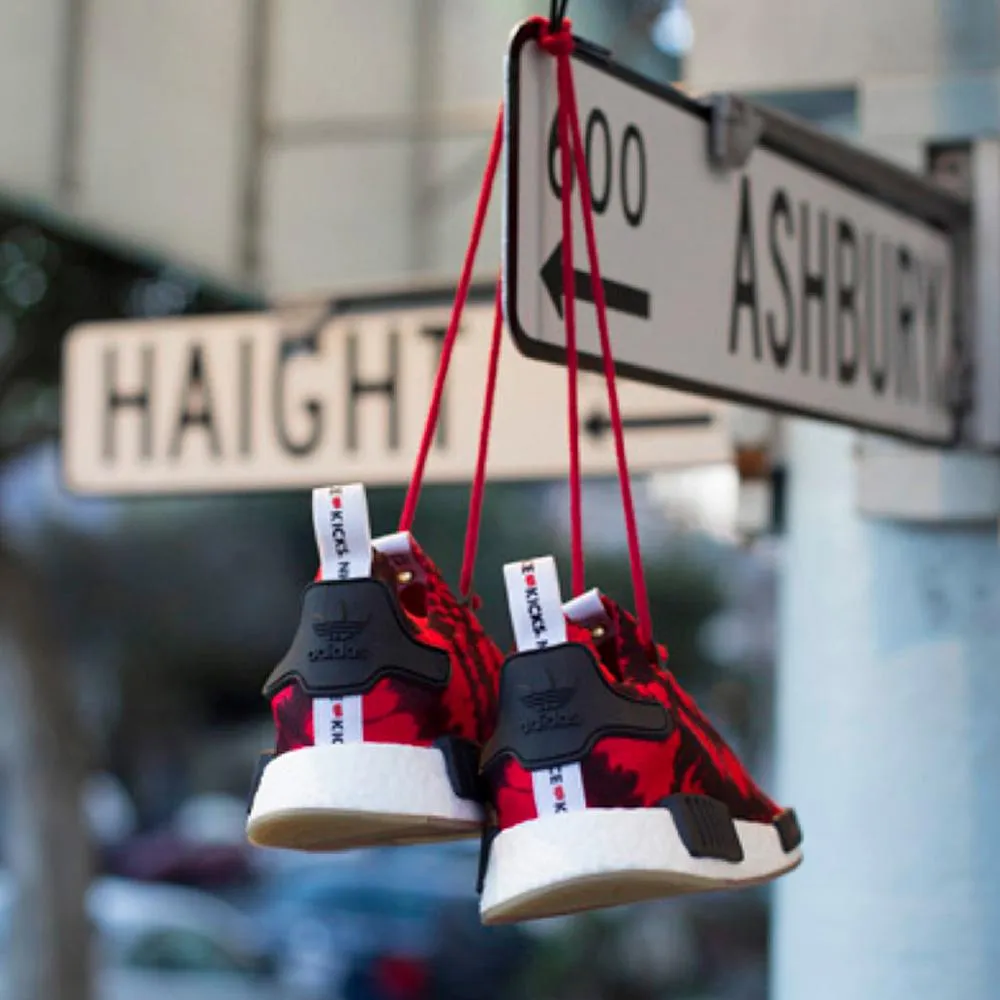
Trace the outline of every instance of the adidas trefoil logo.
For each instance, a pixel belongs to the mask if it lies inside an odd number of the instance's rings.
[[[340,601],[340,617],[336,619],[315,621],[312,625],[313,631],[318,638],[324,641],[324,645],[313,649],[308,654],[308,659],[312,662],[340,660],[366,660],[369,654],[367,649],[358,647],[354,641],[367,627],[371,616],[362,620],[348,618],[346,602]]]
[[[528,693],[520,698],[522,704],[536,713],[534,718],[521,720],[521,731],[526,735],[538,734],[554,730],[580,727],[582,723],[579,713],[567,710],[576,693],[575,686],[558,686],[548,667],[544,670],[548,681],[548,688]]]

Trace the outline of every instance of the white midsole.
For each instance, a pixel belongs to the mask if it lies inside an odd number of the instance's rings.
[[[767,880],[795,867],[801,861],[800,849],[785,853],[773,824],[734,821],[744,854],[744,861],[734,862],[692,857],[682,841],[670,812],[664,808],[643,809],[587,809],[527,821],[499,833],[492,842],[480,908],[485,917],[496,908],[552,888],[598,876],[621,874],[649,875],[651,879],[670,876],[692,888],[723,888]]]
[[[309,747],[280,754],[265,767],[252,804],[248,825],[282,814],[299,812],[361,813],[430,818],[478,823],[483,819],[480,804],[456,796],[449,779],[443,755],[439,749],[396,744],[346,743],[339,745]]]

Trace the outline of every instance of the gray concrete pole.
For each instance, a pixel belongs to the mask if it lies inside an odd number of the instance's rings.
[[[863,517],[856,512],[854,484],[855,436],[844,430],[797,422],[790,429],[790,507],[784,566],[777,715],[780,795],[797,808],[805,833],[805,863],[776,888],[772,991],[775,1000],[995,1000],[1000,985],[1000,555],[996,524],[923,526]]]

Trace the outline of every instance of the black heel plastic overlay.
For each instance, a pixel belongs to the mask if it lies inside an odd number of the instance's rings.
[[[260,753],[253,774],[250,791],[247,803],[247,813],[250,813],[262,776],[266,768],[277,755],[271,751]]]
[[[446,736],[438,739],[433,744],[443,755],[449,780],[455,794],[460,798],[483,804],[487,801],[487,792],[485,783],[479,774],[479,748],[470,741],[455,736]]]
[[[659,804],[670,812],[683,844],[692,858],[704,858],[735,862],[743,862],[744,852],[728,807],[722,802],[706,796],[683,794],[675,794],[662,800]]]
[[[483,826],[480,842],[479,862],[476,885],[476,894],[481,895],[483,891],[492,845],[499,833],[499,827],[493,823],[488,823]]]
[[[388,587],[375,578],[343,581],[324,581],[312,584],[304,591],[300,624],[290,649],[266,681],[263,692],[268,698],[295,680],[308,695],[337,697],[365,693],[385,675],[398,676],[426,686],[444,688],[450,677],[450,663],[446,652],[422,644],[413,635]]]
[[[782,848],[785,853],[789,853],[800,845],[803,838],[801,829],[794,809],[789,808],[783,811],[774,821],[774,825],[777,831]]]
[[[483,770],[501,756],[510,754],[529,770],[563,765],[581,760],[602,737],[623,736],[644,739],[662,739],[673,729],[673,721],[659,701],[637,699],[610,687],[592,653],[584,646],[573,642],[517,654],[505,661],[500,678],[498,726],[483,752]]]

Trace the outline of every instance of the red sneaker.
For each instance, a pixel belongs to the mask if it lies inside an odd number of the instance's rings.
[[[432,562],[407,532],[371,542],[364,488],[358,485],[313,490],[313,514],[321,558],[321,579],[306,588],[299,628],[288,652],[265,683],[264,694],[270,699],[277,732],[275,752],[261,757],[248,822],[248,837],[256,845],[307,850],[335,850],[382,844],[413,843],[475,835],[482,829],[482,786],[477,773],[480,747],[494,726],[496,684],[502,657],[467,606],[457,600]]]
[[[635,620],[595,589],[562,607],[554,562],[548,557],[504,568],[518,651],[502,667],[497,728],[484,750],[482,767],[495,806],[496,824],[485,836],[481,912],[486,924],[551,916],[694,891],[739,887],[766,882],[799,865],[801,834],[793,810],[782,810],[759,789],[727,745],[661,663],[662,650],[640,642]]]

